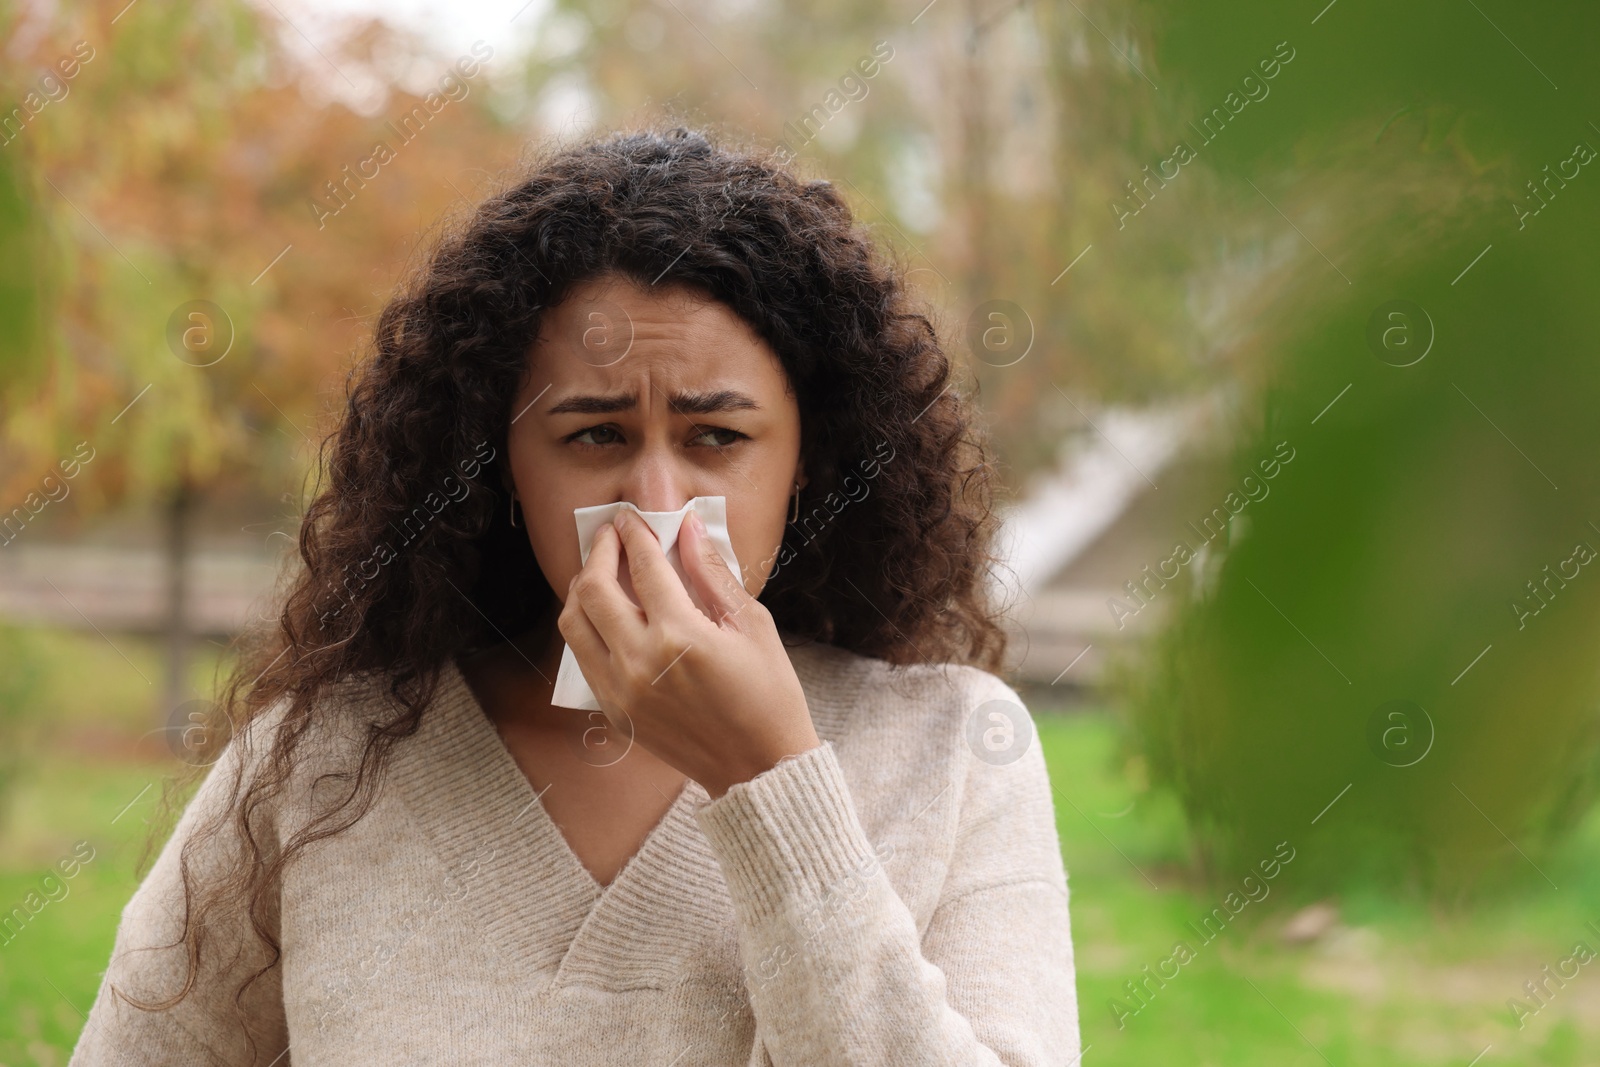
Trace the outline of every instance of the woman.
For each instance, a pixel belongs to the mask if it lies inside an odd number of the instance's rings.
[[[275,631],[249,643],[224,694],[231,735],[130,904],[73,1063],[847,1064],[1073,1064],[1079,1044],[1065,881],[1045,764],[1017,694],[995,675],[1003,638],[984,597],[994,525],[983,449],[932,328],[831,186],[680,129],[586,143],[554,154],[445,238],[404,294],[385,307],[300,533],[303,564]],[[697,497],[723,497],[736,575],[691,510],[677,541],[683,581],[646,523],[623,508],[582,557],[573,511],[623,500],[643,512],[677,511]],[[568,645],[602,711],[553,705],[553,681]]]

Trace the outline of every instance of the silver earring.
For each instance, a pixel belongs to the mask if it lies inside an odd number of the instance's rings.
[[[792,504],[789,522],[792,524],[797,521],[799,512],[798,503],[799,484],[795,481],[794,486],[794,491],[792,495]]]
[[[517,499],[513,492],[510,497],[510,525],[514,528],[518,527],[517,514]]]

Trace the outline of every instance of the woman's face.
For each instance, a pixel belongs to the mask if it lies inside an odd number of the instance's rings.
[[[683,288],[645,287],[611,274],[575,286],[563,302],[545,312],[524,379],[510,409],[508,453],[520,514],[539,567],[563,604],[570,581],[582,569],[573,509],[628,500],[643,511],[674,512],[695,496],[725,496],[729,535],[749,594],[759,595],[779,548],[794,484],[806,482],[800,457],[800,413],[777,355],[727,306]]]

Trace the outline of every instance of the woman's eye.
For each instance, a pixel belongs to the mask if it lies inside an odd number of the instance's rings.
[[[726,439],[718,441],[712,441],[708,442],[712,447],[721,448],[729,447],[737,441],[746,438],[746,435],[738,431],[724,428],[705,428],[697,435],[697,439],[703,439],[717,435],[726,435]]]
[[[615,435],[617,431],[613,426],[601,425],[587,428],[569,436],[568,440],[591,445],[602,445],[612,443],[612,439],[590,440],[582,440],[585,436],[593,434],[610,434]]]

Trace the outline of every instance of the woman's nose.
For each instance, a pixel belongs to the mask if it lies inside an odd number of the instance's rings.
[[[665,457],[643,453],[625,476],[621,499],[631,502],[641,511],[658,512],[676,511],[695,495],[694,487],[683,471]]]

